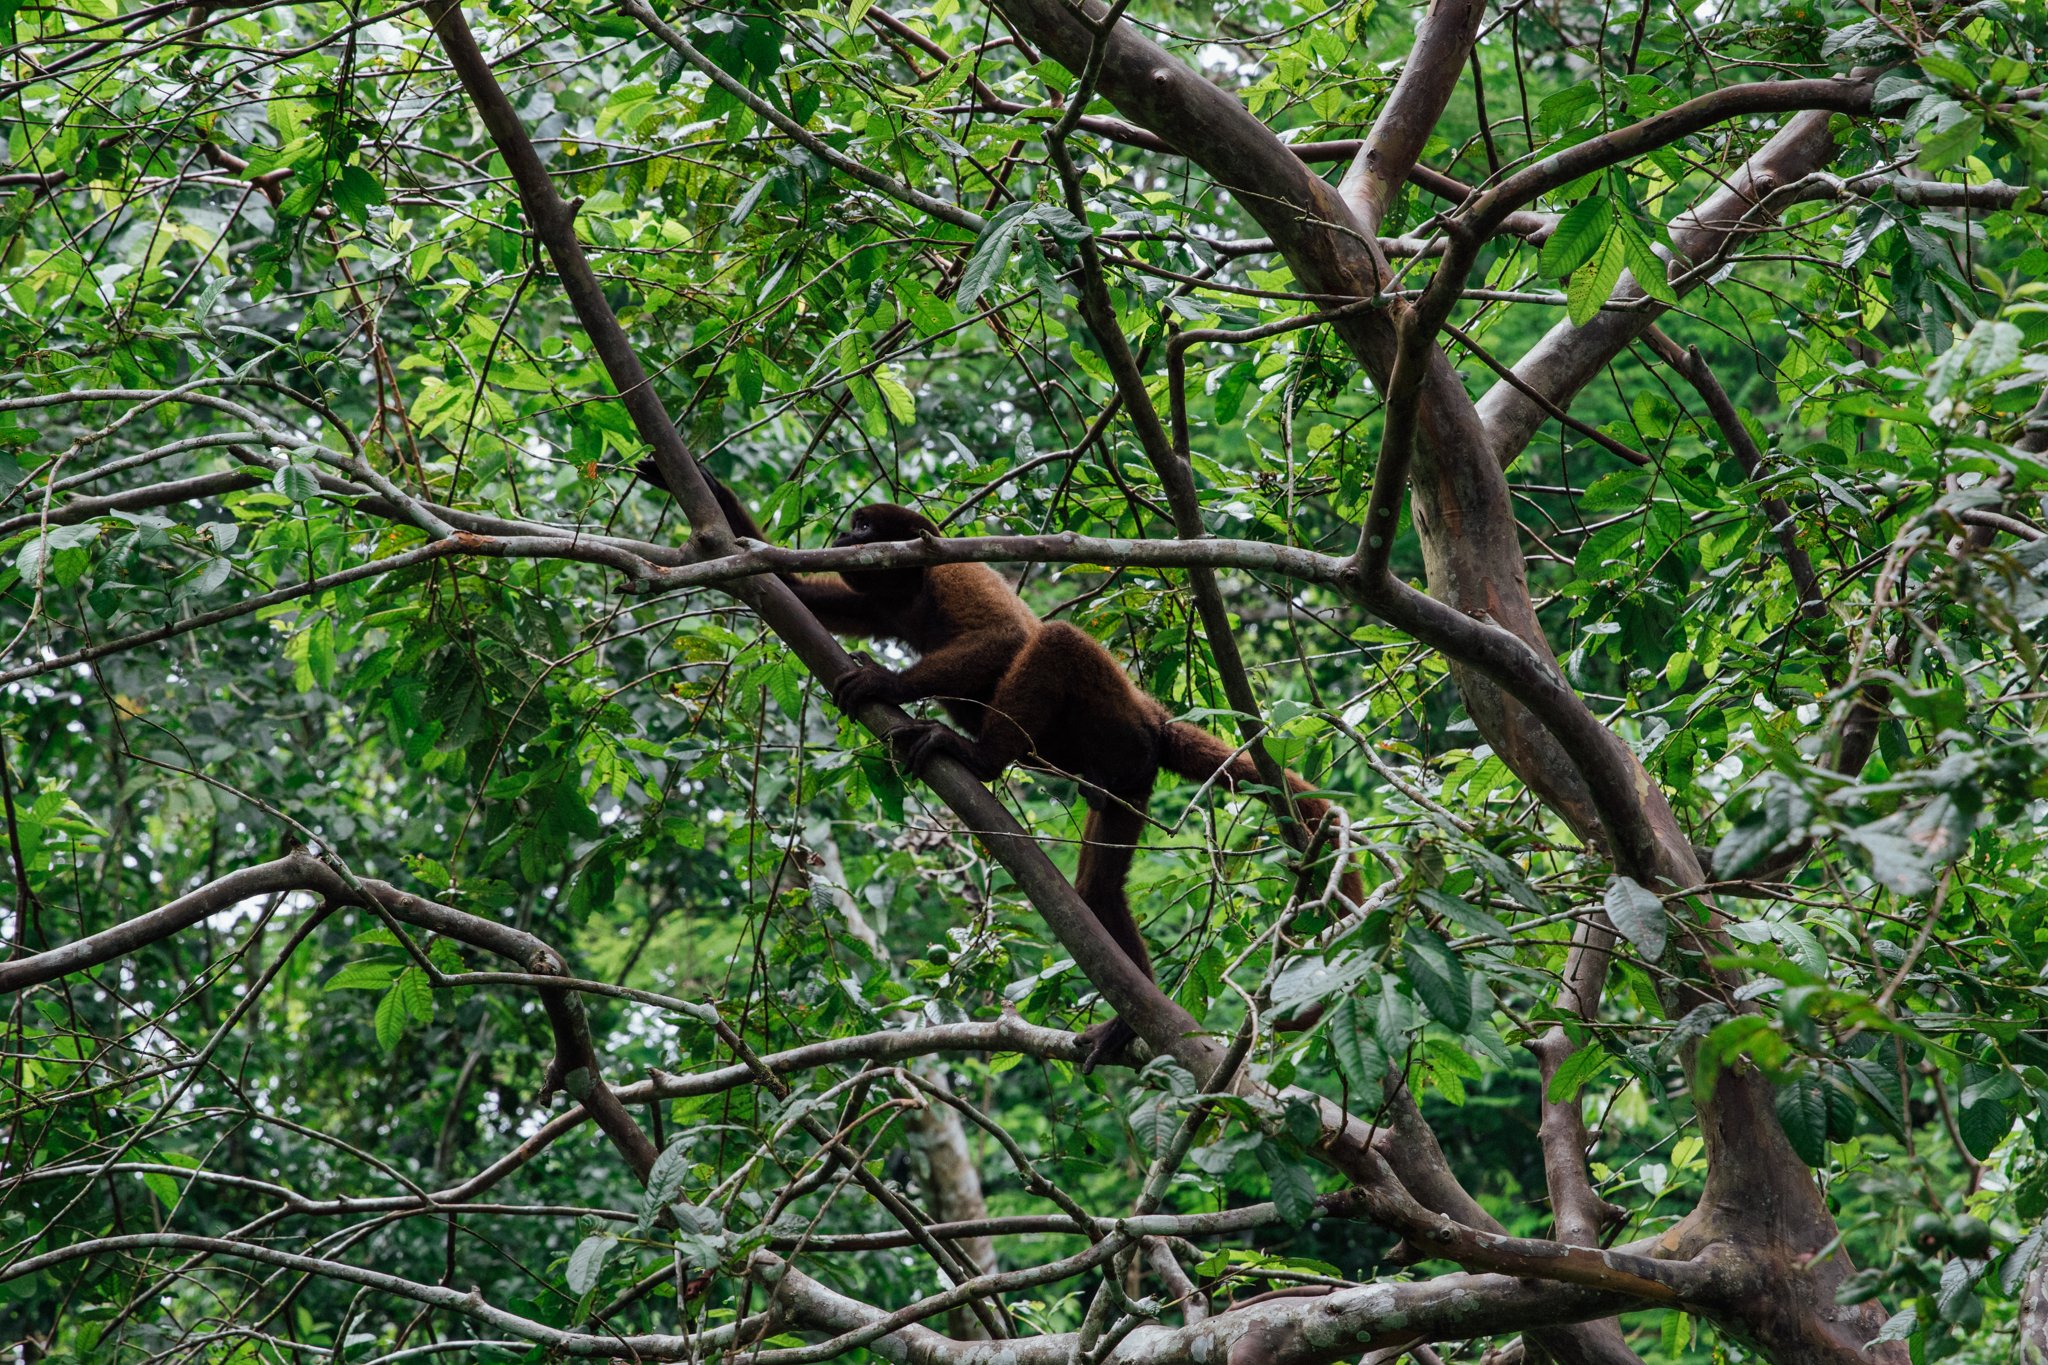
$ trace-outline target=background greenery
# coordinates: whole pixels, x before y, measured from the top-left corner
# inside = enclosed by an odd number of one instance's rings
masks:
[[[630,477],[642,454],[416,7],[0,3],[0,459],[9,933],[20,955],[95,932],[293,843],[543,938],[581,975],[717,1004],[758,1047],[1000,1011],[1076,1027],[1102,1012],[1027,903],[747,615],[716,594],[631,595],[605,570],[557,560],[448,560],[370,577],[67,667],[13,673],[410,547],[417,533],[322,487],[322,458],[352,444],[395,483],[444,504],[676,542],[671,507]],[[1748,479],[1688,389],[1644,354],[1624,359],[1573,410],[1653,463],[1639,470],[1554,424],[1511,469],[1545,626],[1573,682],[1628,734],[1724,877],[1807,835],[1815,850],[1763,898],[1730,902],[1763,1008],[1707,1043],[1782,1079],[1786,1126],[1923,1359],[2000,1360],[2048,1196],[2043,1127],[2040,555],[2026,537],[1973,553],[1958,514],[1993,501],[2032,521],[2042,467],[2013,444],[2048,375],[2037,195],[1994,213],[1923,208],[1882,190],[1804,205],[1666,327],[1707,356],[1752,424],[1828,595],[1806,620]],[[607,290],[692,443],[784,542],[818,545],[864,500],[913,502],[959,531],[1167,535],[1158,482],[1122,425],[1084,442],[1111,389],[1063,280],[1072,237],[1036,135],[1071,76],[1018,50],[987,10],[944,0],[890,14],[965,59],[942,62],[860,4],[670,11],[724,72],[849,155],[993,219],[978,239],[850,183],[615,13],[499,0],[470,12],[565,194]],[[315,1198],[440,1186],[478,1171],[538,1128],[551,1036],[526,990],[430,989],[378,921],[292,897],[241,907],[107,967],[11,999],[0,1105],[0,1263],[116,1231],[247,1229],[284,1186]],[[1404,1064],[1460,1175],[1512,1232],[1547,1229],[1528,1038],[1545,1026],[1570,916],[1604,902],[1608,878],[1478,741],[1436,656],[1299,585],[1236,572],[1226,582],[1282,758],[1343,797],[1385,908],[1324,958],[1360,1002],[1318,1032],[1264,1039],[1257,1065],[1358,1106],[1361,1055]],[[1737,78],[1891,64],[1883,120],[1843,122],[1843,176],[1900,161],[1950,182],[2040,183],[2039,8],[1904,9],[1754,0],[1688,12],[1616,2],[1516,7],[1479,48],[1490,130],[1461,95],[1424,160],[1467,181]],[[0,1280],[0,1332],[39,1360],[359,1360],[462,1331],[454,1319],[284,1271],[198,1269],[156,1250]],[[1315,329],[1189,352],[1196,469],[1212,531],[1347,553],[1368,494],[1379,402],[1331,337]],[[666,1259],[658,1235],[613,1250],[590,1286],[569,1253],[641,1197],[605,1142],[579,1129],[512,1175],[492,1197],[571,1213],[270,1223],[262,1230],[568,1325]],[[1090,223],[1114,255],[1122,323],[1153,371],[1171,328],[1251,325],[1304,311],[1278,258],[1215,248],[1244,224],[1177,159],[1089,144]],[[1266,960],[1241,961],[1295,886],[1263,805],[1179,787],[1164,795],[1132,890],[1170,990],[1225,1031]],[[1413,14],[1374,4],[1134,8],[1295,141],[1357,137],[1414,39]],[[1690,1208],[1702,1161],[1651,962],[1629,959],[1572,1078],[1599,1130],[1595,1171],[1640,1238]],[[950,1078],[1084,1205],[1113,1212],[1133,1197],[1176,1080],[1006,1057],[949,1061]],[[1023,595],[1104,640],[1169,707],[1227,732],[1224,700],[1174,574],[1034,565]],[[780,1132],[785,1107],[745,1089],[641,1115],[690,1159],[680,1199],[716,1208],[729,1268],[807,1153]],[[1547,208],[1604,202],[1601,244],[1645,239],[1772,130],[1753,118],[1571,187]],[[1171,1191],[1183,1211],[1294,1197],[1315,1175],[1273,1114],[1225,1115]],[[1296,1275],[1403,1275],[1371,1225],[1324,1218],[1222,1248],[1208,1281],[1242,1296]],[[728,1061],[707,1027],[655,1006],[590,997],[593,1030],[614,1081]],[[1487,285],[1550,301],[1466,304],[1456,321],[1491,353],[1516,357],[1567,310],[1556,253],[1509,241],[1486,261]],[[1895,679],[1877,756],[1858,777],[1826,770],[1827,720],[1872,668]],[[248,466],[263,482],[237,492],[39,526],[68,499]],[[930,1265],[898,1253],[819,1258],[812,1274],[889,1306],[938,1287]],[[1004,794],[1067,866],[1082,810],[1071,786],[1014,776]],[[1646,1362],[1745,1358],[1740,1344],[1656,1315],[1630,1328]],[[733,1307],[727,1281],[681,1308],[667,1283],[621,1322],[717,1321]],[[922,1169],[884,1111],[863,1121],[879,1170],[918,1189]],[[994,1213],[1042,1210],[990,1142],[975,1140]],[[1913,1218],[1968,1212],[1990,1223],[1991,1246],[1914,1243]],[[1087,1290],[1064,1284],[1015,1309],[1070,1329]],[[863,1203],[812,1201],[831,1231],[884,1225]],[[1006,1263],[1072,1252],[1075,1238],[1006,1239]],[[1436,201],[1409,187],[1385,231],[1422,228]],[[843,894],[879,935],[886,961],[848,930]],[[1022,112],[969,113],[980,87]],[[441,965],[494,966],[439,940]]]

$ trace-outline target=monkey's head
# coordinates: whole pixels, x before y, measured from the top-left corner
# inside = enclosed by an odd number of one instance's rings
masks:
[[[916,540],[925,535],[940,535],[939,526],[912,508],[886,503],[876,503],[856,509],[849,518],[846,529],[833,543],[837,547]],[[924,588],[925,568],[915,565],[881,569],[845,570],[841,580],[855,591],[873,597],[910,599]]]
[[[925,535],[939,535],[941,530],[934,522],[914,509],[890,503],[876,503],[858,509],[851,514],[846,530],[832,543],[837,547],[916,540]]]

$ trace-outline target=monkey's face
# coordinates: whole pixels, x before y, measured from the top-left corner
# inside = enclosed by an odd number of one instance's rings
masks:
[[[937,525],[916,510],[895,504],[877,503],[857,509],[850,517],[847,528],[833,543],[839,547],[916,540],[925,535],[939,535]]]

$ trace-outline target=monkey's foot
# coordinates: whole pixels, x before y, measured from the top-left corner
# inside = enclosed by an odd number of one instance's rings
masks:
[[[895,760],[909,771],[921,778],[925,776],[931,763],[941,757],[953,758],[979,775],[981,767],[971,741],[941,722],[920,719],[890,733],[890,747]]]
[[[864,655],[855,655],[856,666],[833,681],[828,687],[836,709],[848,714],[871,702],[896,702],[896,674],[875,664]]]
[[[1084,1074],[1092,1073],[1097,1066],[1107,1063],[1126,1065],[1135,1064],[1129,1050],[1136,1039],[1136,1033],[1118,1016],[1108,1020],[1091,1026],[1080,1035],[1080,1040],[1087,1048],[1082,1064]]]

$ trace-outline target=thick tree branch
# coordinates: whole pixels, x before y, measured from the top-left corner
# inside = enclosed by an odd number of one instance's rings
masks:
[[[1303,286],[1310,293],[1341,299],[1373,299],[1387,280],[1387,265],[1340,197],[1232,95],[1122,24],[1110,39],[1099,90],[1127,116],[1181,146],[1269,232]],[[1453,614],[1481,612],[1547,659],[1551,657],[1528,593],[1525,567],[1505,478],[1482,457],[1487,435],[1456,371],[1433,344],[1420,373],[1412,517],[1422,544],[1431,591],[1454,605]],[[1452,668],[1478,726],[1506,762],[1589,843],[1601,839],[1599,813],[1568,751],[1524,709],[1523,702],[1454,652]],[[1075,70],[1087,60],[1092,40],[1088,22],[1060,0],[997,0],[996,6],[1033,44]],[[1387,311],[1369,310],[1334,319],[1332,326],[1384,392],[1395,360],[1394,326]],[[1440,649],[1457,637],[1440,628],[1428,642]]]
[[[277,860],[232,872],[162,906],[97,933],[35,954],[0,963],[0,994],[10,994],[131,955],[210,916],[257,897],[292,890],[311,890],[312,868],[318,860],[303,852],[295,852]]]
[[[1662,111],[1636,123],[1606,132],[1543,158],[1484,191],[1457,215],[1477,237],[1492,236],[1509,214],[1553,190],[1602,169],[1640,157],[1728,119],[1761,113],[1815,111],[1867,116],[1876,82],[1870,77],[1767,81],[1728,86]]]
[[[1562,1026],[1554,1026],[1529,1045],[1538,1058],[1543,1088],[1539,1133],[1556,1240],[1583,1246],[1600,1246],[1603,1233],[1626,1212],[1600,1198],[1592,1187],[1587,1163],[1588,1137],[1579,1096],[1554,1101],[1547,1092],[1561,1065],[1578,1050]],[[1557,1004],[1560,1011],[1587,1023],[1596,1019],[1617,937],[1603,916],[1579,919],[1566,961]]]
[[[2048,1257],[2039,1261],[2025,1278],[2021,1297],[2018,1327],[2019,1365],[2048,1365]]]
[[[1424,146],[1432,135],[1466,67],[1486,7],[1478,0],[1431,0],[1418,28],[1417,40],[1391,93],[1341,182],[1338,191],[1364,231],[1376,235],[1397,188],[1408,179]]]
[[[1365,1349],[1434,1340],[1484,1336],[1534,1325],[1578,1322],[1607,1315],[1627,1304],[1616,1296],[1496,1276],[1452,1275],[1421,1283],[1366,1286],[1314,1298],[1279,1298],[1214,1315],[1182,1327],[1142,1326],[1123,1339],[1108,1360],[1114,1365],[1226,1365],[1322,1365],[1355,1358]],[[899,1365],[1069,1365],[1077,1340],[1072,1334],[1053,1334],[1007,1343],[957,1342],[920,1327],[908,1327],[877,1340],[871,1349]],[[837,1293],[764,1252],[763,1278],[774,1282],[776,1314],[794,1323],[845,1333],[882,1320],[882,1312]]]

